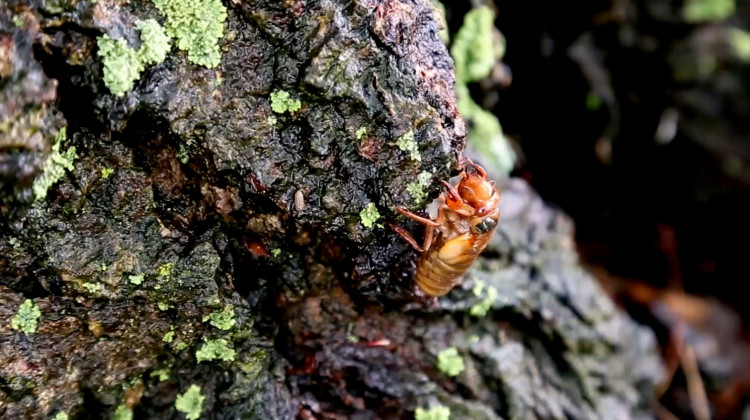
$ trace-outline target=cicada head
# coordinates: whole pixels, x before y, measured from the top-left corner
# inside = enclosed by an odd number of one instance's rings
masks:
[[[497,210],[499,199],[499,192],[492,181],[488,181],[484,170],[479,166],[469,161],[474,169],[473,173],[465,171],[457,187],[457,191],[464,203],[472,207],[475,211],[477,216],[482,216],[490,214]]]

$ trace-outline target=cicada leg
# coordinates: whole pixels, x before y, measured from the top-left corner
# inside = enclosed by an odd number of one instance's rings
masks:
[[[395,209],[400,213],[411,219],[429,226],[435,227],[439,227],[441,223],[439,221],[435,221],[422,217],[411,212],[399,206]]]
[[[419,252],[424,252],[424,248],[420,247],[416,240],[406,231],[402,228],[393,224],[389,223],[388,224],[394,232],[400,235],[404,239],[413,247]],[[432,228],[429,225],[428,228]]]
[[[464,156],[463,161],[465,163],[467,163],[472,166],[475,171],[482,177],[482,179],[486,180],[487,176],[486,175],[486,171],[480,166],[474,163],[470,158]]]
[[[419,252],[423,252],[431,248],[434,235],[435,228],[441,226],[444,220],[444,206],[441,206],[438,210],[438,216],[436,220],[430,220],[419,216],[400,207],[395,208],[398,212],[414,220],[426,225],[424,242],[422,248],[418,245],[416,240],[410,234],[400,227],[389,223],[389,226],[397,233],[401,236]]]

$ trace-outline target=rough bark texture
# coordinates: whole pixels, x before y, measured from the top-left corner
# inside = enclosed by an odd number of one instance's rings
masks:
[[[64,411],[72,418],[111,417],[118,407],[132,408],[136,418],[181,418],[174,398],[196,383],[204,396],[203,418],[411,418],[416,407],[448,406],[454,419],[647,418],[649,394],[661,371],[652,335],[625,317],[577,264],[570,220],[548,207],[520,180],[502,186],[501,221],[497,234],[460,289],[433,306],[412,298],[415,253],[393,233],[377,224],[390,221],[410,226],[393,211],[395,204],[413,206],[405,186],[425,170],[433,174],[431,198],[438,194],[438,180],[454,175],[463,146],[464,127],[455,106],[451,60],[440,38],[431,3],[423,0],[293,1],[246,1],[229,4],[220,66],[212,70],[190,63],[185,53],[174,48],[164,63],[147,67],[132,91],[118,98],[104,86],[95,38],[106,33],[138,43],[134,21],[161,16],[150,1],[13,1],[0,4],[0,381],[0,415],[4,418],[48,418]],[[68,126],[64,147],[76,146],[75,167],[51,187],[45,199],[35,200],[30,187],[62,126]],[[22,301],[32,299],[42,313],[36,332],[26,333],[10,327]],[[435,368],[438,352],[455,346],[466,367],[455,379]],[[275,114],[268,96],[280,88],[302,101],[299,112]],[[221,339],[235,352],[226,360],[196,360],[196,352]],[[395,145],[398,137],[413,131],[422,158],[419,162]],[[362,225],[359,212],[373,202],[382,216],[371,229]],[[221,330],[206,317],[221,310],[231,312],[236,324]],[[499,293],[485,316],[471,315],[471,308],[487,299],[491,286]]]

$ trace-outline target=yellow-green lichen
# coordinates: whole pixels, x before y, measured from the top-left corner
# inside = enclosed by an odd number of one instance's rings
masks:
[[[167,331],[169,332],[165,333],[162,339],[163,342],[167,343],[171,343],[174,339],[174,335],[175,335],[174,331]]]
[[[211,325],[221,330],[230,330],[234,326],[236,322],[234,318],[234,307],[231,305],[229,305],[221,311],[212,313],[203,317],[203,322],[209,321]]]
[[[454,347],[450,347],[441,351],[438,355],[438,362],[437,366],[439,370],[448,376],[457,376],[463,371],[464,367],[463,359],[459,355],[457,349]]]
[[[131,284],[138,285],[142,284],[144,280],[144,275],[142,274],[138,274],[136,275],[130,275],[129,274],[128,279]]]
[[[16,314],[11,321],[11,328],[15,330],[19,330],[28,335],[29,334],[35,333],[38,325],[38,321],[41,316],[41,310],[34,303],[31,299],[26,299],[20,306]]]
[[[489,6],[484,5],[469,11],[465,16],[463,25],[457,33],[451,48],[451,54],[455,63],[455,70],[457,82],[464,83],[477,81],[487,77],[490,73],[495,63],[504,53],[505,47],[503,37],[495,38],[494,25],[495,13]]]
[[[281,249],[277,248],[275,248],[271,250],[271,254],[273,257],[277,257],[282,253]]]
[[[42,173],[34,180],[32,188],[36,200],[42,200],[46,197],[48,189],[62,178],[66,170],[72,171],[74,167],[73,163],[77,157],[75,146],[68,147],[64,153],[60,152],[61,143],[66,140],[67,136],[65,127],[60,129],[57,135],[51,151],[44,163]]]
[[[421,157],[418,146],[417,141],[416,143],[414,132],[410,130],[406,133],[402,135],[397,139],[396,144],[400,150],[408,152],[411,160],[421,161]]]
[[[140,61],[142,65],[155,64],[163,62],[171,47],[170,40],[162,26],[155,19],[145,19],[147,20],[137,22],[136,25],[140,32],[140,37],[142,44],[137,53]]]
[[[362,225],[368,228],[372,228],[375,224],[375,223],[380,217],[378,210],[374,203],[369,203],[367,207],[360,212],[360,218]]]
[[[175,408],[179,411],[183,413],[188,420],[196,420],[200,418],[205,398],[202,394],[201,389],[198,385],[192,384],[185,393],[178,395],[175,401]]]
[[[733,54],[740,60],[744,62],[750,62],[750,32],[737,28],[730,28],[728,31],[728,39]]]
[[[133,410],[129,407],[121,403],[116,409],[112,417],[112,420],[133,420]]]
[[[160,311],[165,311],[170,309],[173,307],[170,303],[164,302],[159,302],[158,301],[157,306]]]
[[[220,338],[221,339],[210,340],[206,341],[200,349],[196,351],[195,355],[198,362],[218,360],[227,361],[232,361],[235,357],[235,350],[229,347],[227,340]]]
[[[363,137],[367,135],[368,131],[367,127],[363,126],[361,127],[359,127],[355,133],[356,138],[357,140],[361,140]]]
[[[480,301],[472,306],[470,309],[470,314],[474,316],[481,317],[485,316],[487,313],[493,306],[498,296],[498,292],[496,288],[492,286],[487,288],[485,297]],[[483,293],[485,285],[481,280],[475,280],[475,284],[472,290],[475,296],[481,297]]]
[[[107,179],[114,173],[114,169],[112,168],[102,168],[101,171],[101,175],[103,179]]]
[[[86,282],[82,284],[83,289],[87,291],[88,293],[92,294],[96,294],[101,292],[102,288],[100,284],[98,283],[90,282]]]
[[[428,409],[418,408],[415,411],[415,420],[450,420],[450,408],[443,406],[437,406]]]
[[[196,64],[211,68],[218,66],[221,60],[221,55],[219,47],[219,40],[224,36],[224,22],[227,17],[227,11],[220,0],[153,0],[154,4],[167,17],[166,26],[167,33],[176,40],[176,44],[179,49],[187,52],[188,60]]]
[[[419,174],[416,181],[408,183],[406,189],[412,198],[415,204],[420,204],[427,196],[424,189],[429,186],[432,180],[432,172],[424,171]]]
[[[163,264],[157,268],[157,274],[160,279],[164,280],[168,280],[171,278],[173,269],[174,269],[174,263],[170,262]]]
[[[105,84],[114,95],[121,96],[131,90],[136,80],[138,80],[143,69],[143,65],[138,56],[137,51],[129,47],[126,39],[113,39],[107,34],[97,38],[98,53],[102,60],[103,67],[103,79]]]
[[[503,56],[505,49],[505,40],[494,28],[494,11],[487,5],[470,10],[464,17],[464,23],[456,35],[450,51],[455,63],[457,105],[462,115],[470,124],[469,142],[482,156],[486,157],[499,172],[506,175],[512,170],[515,163],[516,156],[504,134],[497,118],[490,112],[484,109],[472,99],[467,84],[483,79],[489,76],[496,62]]]
[[[68,420],[69,418],[68,414],[64,412],[59,412],[51,419],[54,420]]]
[[[189,160],[190,152],[189,153],[189,148],[184,145],[181,144],[178,151],[177,150],[176,156],[181,163],[183,164],[187,164]]]
[[[683,17],[687,22],[694,23],[699,23],[713,21],[718,21],[726,19],[734,13],[736,7],[735,0],[686,0],[682,12]]]
[[[150,377],[155,377],[160,381],[165,381],[169,379],[170,377],[170,370],[167,368],[162,368],[164,369],[159,369],[155,370],[150,373]]]
[[[137,50],[131,48],[125,39],[113,39],[107,34],[97,38],[98,54],[102,58],[104,83],[113,94],[120,96],[131,90],[134,84],[139,78],[146,65],[161,63],[165,59],[170,47],[169,39],[160,24],[153,19],[148,19],[144,21],[138,21],[136,25],[140,31],[141,47]]]
[[[291,99],[291,95],[287,92],[283,90],[277,90],[279,91],[272,92],[270,96],[271,106],[272,110],[277,113],[283,113],[288,112],[293,113],[297,111],[301,108],[301,101],[298,99]]]

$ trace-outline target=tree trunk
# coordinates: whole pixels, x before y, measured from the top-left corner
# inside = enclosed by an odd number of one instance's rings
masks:
[[[577,263],[571,221],[548,206],[520,179],[502,183],[501,221],[487,250],[458,288],[435,304],[416,297],[412,280],[417,254],[385,225],[388,221],[421,233],[394,211],[395,205],[424,209],[416,188],[435,199],[441,180],[456,174],[464,145],[464,126],[456,107],[452,61],[441,39],[433,8],[427,0],[267,0],[224,2],[227,14],[219,42],[220,63],[209,69],[186,44],[191,34],[210,44],[200,24],[177,17],[212,2],[167,1],[7,1],[0,5],[0,413],[3,418],[99,418],[394,419],[450,411],[451,419],[648,419],[650,392],[661,371],[653,336],[620,312]],[[168,56],[160,63],[106,62],[105,34],[141,55],[148,43],[138,22],[153,18],[166,27],[173,44]],[[137,79],[119,96],[111,80],[125,69],[136,70]],[[427,186],[416,182],[426,171],[431,180]],[[198,14],[200,23],[221,18]]]

